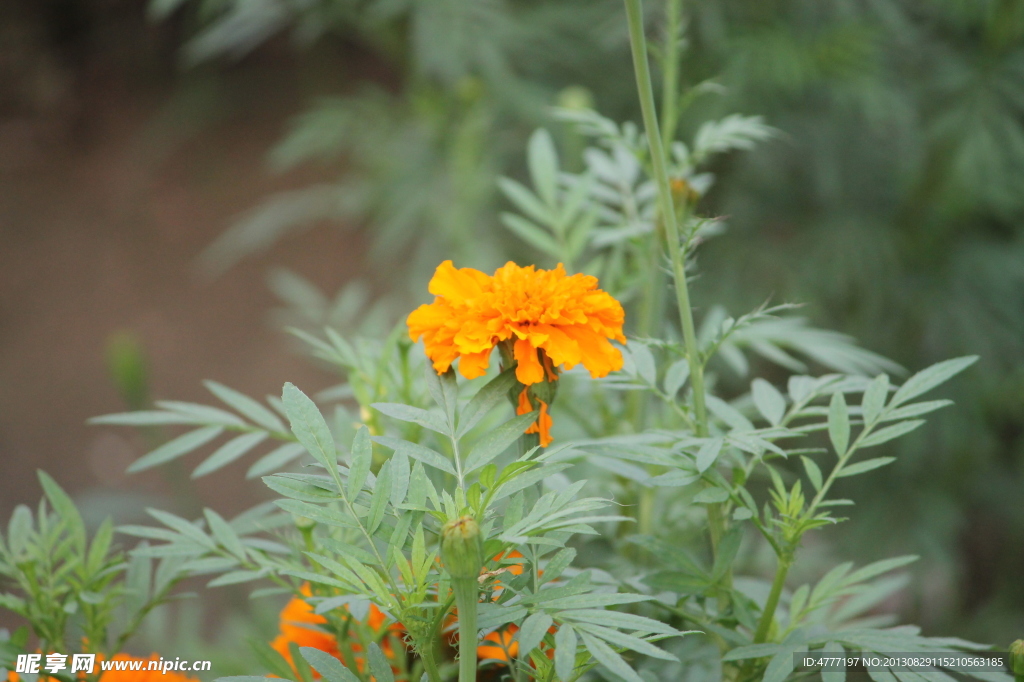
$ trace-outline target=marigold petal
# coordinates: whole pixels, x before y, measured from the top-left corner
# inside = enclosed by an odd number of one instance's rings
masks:
[[[514,345],[514,357],[517,362],[516,375],[519,382],[528,386],[543,381],[544,377],[544,370],[538,358],[537,349],[525,339],[518,339]]]
[[[436,296],[441,296],[456,302],[477,297],[482,293],[491,278],[484,273],[471,268],[456,269],[450,259],[438,266],[428,286],[428,291]]]

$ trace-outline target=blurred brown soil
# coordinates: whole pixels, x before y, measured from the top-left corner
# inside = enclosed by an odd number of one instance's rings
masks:
[[[11,16],[0,19],[0,149],[0,519],[6,519],[15,505],[39,500],[35,470],[46,469],[94,514],[110,508],[129,518],[145,503],[175,507],[163,472],[125,476],[124,467],[145,451],[142,441],[128,429],[85,425],[86,418],[125,409],[106,369],[104,349],[111,334],[125,329],[136,334],[148,353],[152,392],[157,397],[216,403],[200,383],[211,378],[253,395],[278,394],[284,380],[317,391],[332,380],[286,349],[284,336],[266,321],[274,300],[263,281],[270,265],[290,267],[329,292],[360,273],[361,246],[353,235],[326,226],[284,241],[268,255],[248,260],[212,281],[198,275],[195,258],[237,216],[273,192],[324,177],[308,170],[277,178],[265,170],[264,155],[288,122],[333,75],[309,74],[286,46],[273,46],[234,65],[183,72],[175,67],[168,37],[143,23],[141,2],[109,2],[120,9],[116,18],[98,17],[101,26],[122,24],[139,33],[135,45],[116,42],[127,30],[93,38],[88,54],[50,52],[28,20],[12,40]],[[250,457],[196,483],[201,499],[225,514],[234,514],[262,496],[262,483],[242,480]],[[202,457],[195,454],[185,462],[189,471]]]

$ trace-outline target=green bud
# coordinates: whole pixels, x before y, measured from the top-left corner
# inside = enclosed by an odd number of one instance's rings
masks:
[[[297,515],[292,515],[297,529],[304,532],[311,530],[317,525],[317,522],[309,518]]]
[[[442,529],[441,538],[441,558],[450,575],[455,579],[477,578],[483,565],[483,553],[482,540],[479,527],[474,518],[467,515],[446,523]]]
[[[1018,639],[1010,645],[1009,649],[1010,659],[1010,669],[1020,680],[1024,675],[1024,639]]]

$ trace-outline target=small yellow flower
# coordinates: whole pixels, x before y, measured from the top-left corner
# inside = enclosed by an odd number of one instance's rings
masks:
[[[626,342],[622,330],[625,315],[621,304],[606,292],[599,289],[597,278],[582,274],[568,275],[561,263],[554,270],[538,270],[533,266],[521,267],[510,261],[491,276],[471,268],[456,269],[450,260],[437,267],[428,289],[436,297],[432,303],[422,305],[410,314],[407,321],[412,341],[423,339],[427,353],[437,373],[444,373],[458,359],[460,374],[469,379],[482,376],[489,366],[491,350],[503,343],[516,362],[516,377],[525,386],[556,380],[558,368],[570,369],[581,363],[597,379],[622,368],[622,354],[610,341]],[[550,424],[546,403],[541,402],[542,417],[536,426],[543,440],[551,440],[546,431]],[[525,409],[524,400],[520,398],[520,409]]]

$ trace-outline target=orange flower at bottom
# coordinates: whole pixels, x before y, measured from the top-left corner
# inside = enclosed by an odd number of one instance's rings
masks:
[[[540,405],[540,409],[537,421],[528,427],[525,432],[526,434],[538,433],[540,445],[545,448],[551,443],[553,439],[550,434],[550,430],[553,424],[553,421],[548,412],[548,404],[542,400],[536,398]],[[520,415],[529,413],[534,410],[528,395],[528,387],[524,387],[519,396],[516,413]]]
[[[271,647],[285,658],[290,665],[294,666],[289,644],[293,642],[298,646],[316,648],[340,660],[341,654],[336,637],[317,628],[328,622],[325,616],[316,613],[311,605],[299,597],[293,597],[280,614],[280,633],[271,643]],[[371,603],[365,624],[377,632],[386,624],[387,616]],[[380,644],[383,653],[390,659],[395,655],[389,639],[385,638]],[[352,656],[360,672],[365,668],[365,661],[363,656]],[[403,629],[399,623],[393,623],[388,628],[393,634],[402,635]],[[352,642],[349,646],[353,653],[362,652],[362,645]],[[311,591],[308,584],[301,587],[302,595],[311,596]]]

